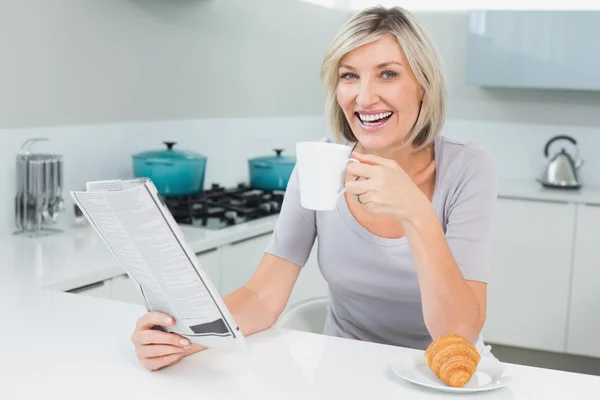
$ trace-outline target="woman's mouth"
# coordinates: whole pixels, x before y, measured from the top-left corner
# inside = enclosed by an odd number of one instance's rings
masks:
[[[363,128],[368,131],[374,131],[382,128],[393,114],[390,110],[385,112],[376,113],[364,114],[366,113],[355,112],[355,116]]]

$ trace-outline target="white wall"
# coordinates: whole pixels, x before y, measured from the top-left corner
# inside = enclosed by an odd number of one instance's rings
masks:
[[[321,113],[322,105],[319,69],[324,52],[335,31],[345,18],[347,13],[326,9],[294,0],[0,0],[0,47],[3,53],[0,68],[0,128],[161,120],[232,117],[308,115]]]
[[[327,8],[297,0],[165,0],[0,0],[1,47],[4,55],[0,64],[0,128],[208,118],[321,115],[323,102],[319,76],[319,67],[326,48],[339,27],[353,11]],[[443,56],[449,87],[449,118],[571,125],[600,126],[600,92],[499,89],[484,89],[465,85],[465,65],[467,12],[416,12],[417,17],[432,35]]]
[[[461,140],[474,140],[490,150],[494,157],[498,176],[501,181],[522,180],[534,182],[547,164],[547,160],[544,156],[543,152],[546,142],[551,138],[558,135],[570,135],[578,142],[579,155],[585,161],[578,173],[585,187],[600,187],[600,158],[596,155],[600,154],[600,130],[595,127],[586,127],[571,125],[537,124],[453,119],[448,121],[444,129],[444,135]],[[559,152],[563,146],[572,155],[576,154],[572,145],[566,142],[552,144],[551,153]]]

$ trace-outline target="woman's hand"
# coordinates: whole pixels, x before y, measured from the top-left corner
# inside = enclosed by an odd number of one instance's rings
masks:
[[[160,369],[174,364],[186,356],[197,352],[206,348],[197,344],[191,344],[188,339],[176,334],[164,332],[159,330],[151,329],[155,326],[162,326],[166,327],[174,325],[174,319],[166,314],[158,312],[151,312],[144,315],[138,319],[135,330],[132,335],[131,339],[135,346],[136,354],[142,366],[147,369],[152,371]]]
[[[394,161],[373,155],[364,155],[353,152],[352,157],[360,161],[360,163],[350,163],[347,168],[348,173],[362,179],[350,181],[345,184],[346,191],[355,197],[368,210],[376,214],[388,215],[401,222],[409,222],[427,198],[424,194],[411,179],[409,175]]]

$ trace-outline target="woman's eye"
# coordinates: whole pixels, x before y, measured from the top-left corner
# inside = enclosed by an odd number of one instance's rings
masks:
[[[340,77],[342,79],[348,80],[357,78],[357,75],[353,73],[347,72],[346,73],[342,73]]]
[[[382,77],[386,79],[391,79],[397,76],[398,75],[396,72],[392,71],[383,71],[381,74]]]

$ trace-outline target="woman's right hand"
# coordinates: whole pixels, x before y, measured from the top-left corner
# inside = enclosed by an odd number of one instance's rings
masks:
[[[148,370],[154,371],[174,364],[186,356],[204,349],[206,347],[196,344],[191,344],[189,340],[177,334],[164,332],[160,330],[152,329],[155,326],[159,326],[168,327],[174,325],[174,318],[168,315],[160,312],[149,312],[138,319],[135,330],[132,335],[131,339],[135,346],[135,351],[141,365]]]

